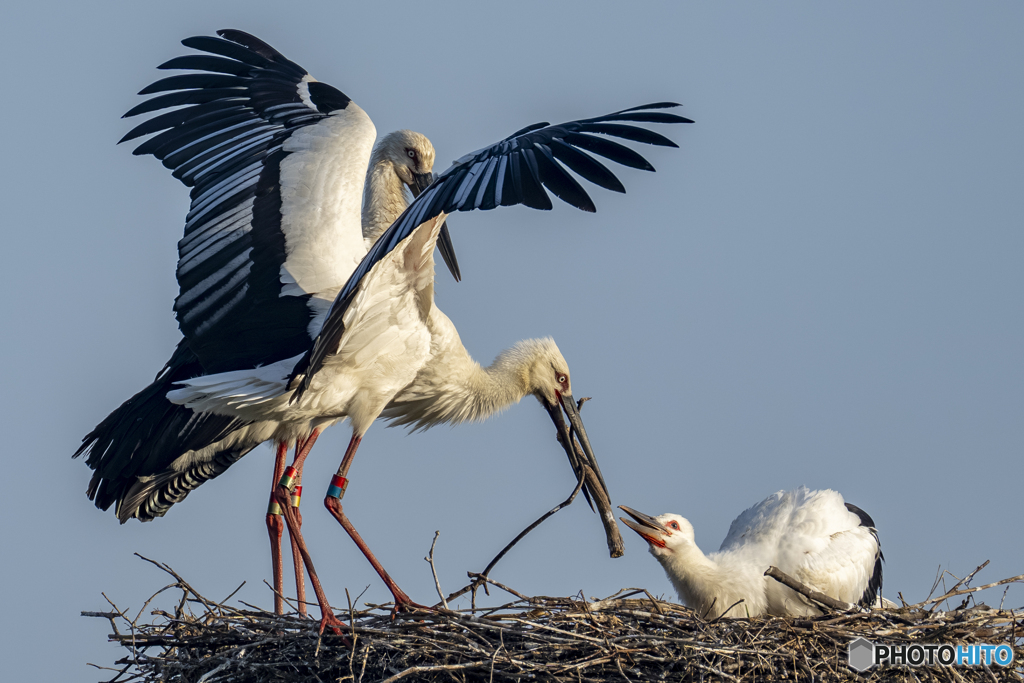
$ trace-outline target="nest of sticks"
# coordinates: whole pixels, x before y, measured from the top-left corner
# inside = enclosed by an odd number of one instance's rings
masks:
[[[174,579],[154,594],[133,618],[110,601],[111,611],[81,613],[109,620],[113,631],[109,638],[127,650],[115,667],[95,666],[115,673],[108,683],[156,682],[195,683],[345,682],[542,680],[561,681],[806,681],[815,682],[881,680],[951,681],[1024,681],[1024,610],[994,609],[973,600],[978,591],[1024,581],[1024,574],[983,586],[969,587],[986,562],[962,579],[940,571],[925,602],[884,610],[866,610],[823,595],[772,567],[765,574],[793,588],[823,611],[816,618],[779,618],[705,619],[690,608],[657,599],[644,589],[627,589],[603,600],[526,596],[489,578],[493,568],[520,540],[584,491],[608,520],[611,507],[570,431],[564,427],[558,435],[579,478],[572,494],[525,529],[498,553],[481,573],[469,573],[470,584],[444,598],[434,569],[432,544],[428,558],[441,601],[431,609],[394,614],[391,605],[352,606],[339,616],[349,624],[344,637],[319,633],[319,621],[297,613],[278,615],[248,604],[228,605],[233,594],[219,602],[204,597],[170,567],[144,557]],[[848,666],[848,644],[859,637],[891,645],[932,644],[1008,644],[1014,654],[1012,667],[888,667],[859,674]],[[495,607],[477,607],[477,594],[492,585],[513,599]],[[622,541],[613,522],[604,526],[611,556],[621,555]],[[148,608],[166,591],[181,592],[172,611]],[[453,611],[447,603],[469,592],[471,608]],[[949,576],[956,584],[932,597]]]
[[[866,611],[854,608],[844,611],[822,604],[823,616],[812,618],[753,618],[706,620],[687,607],[659,600],[643,590],[627,590],[602,600],[528,596],[475,573],[466,591],[494,586],[510,596],[511,602],[489,607],[455,610],[443,608],[392,615],[389,605],[350,606],[342,616],[349,626],[345,637],[318,634],[318,620],[293,614],[276,615],[245,604],[233,606],[205,598],[165,564],[155,563],[174,579],[157,593],[181,591],[173,612],[150,608],[152,597],[134,619],[112,604],[109,612],[86,612],[82,615],[109,619],[113,632],[109,638],[125,648],[125,655],[116,665],[111,682],[166,681],[189,683],[328,681],[453,681],[537,680],[574,681],[645,680],[728,681],[853,681],[857,680],[984,681],[1024,680],[1024,610],[1005,610],[972,603],[974,592],[999,585],[1024,582],[1024,575],[983,586],[965,588],[977,570],[937,597],[896,609]],[[868,670],[861,676],[847,665],[848,643],[859,637],[889,644],[937,643],[1010,645],[1015,659],[1010,667],[893,666]]]

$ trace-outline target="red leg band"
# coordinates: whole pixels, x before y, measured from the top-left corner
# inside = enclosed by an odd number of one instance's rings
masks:
[[[296,468],[289,466],[285,468],[283,476],[279,482],[279,486],[291,489],[297,474]]]

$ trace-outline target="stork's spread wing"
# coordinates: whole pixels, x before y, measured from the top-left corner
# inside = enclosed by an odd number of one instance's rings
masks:
[[[342,92],[311,77],[306,71],[257,38],[240,31],[224,30],[216,37],[192,37],[181,42],[204,53],[174,58],[158,68],[196,71],[163,79],[142,90],[140,94],[161,93],[132,109],[126,117],[177,107],[137,125],[122,141],[158,133],[135,149],[135,155],[154,154],[191,190],[191,204],[179,250],[177,274],[180,289],[175,308],[181,331],[209,373],[262,365],[299,354],[310,345],[308,326],[316,313],[309,306],[310,294],[340,288],[365,253],[359,217],[361,193],[344,192],[350,179],[361,187],[375,134],[370,118]]]
[[[592,212],[596,209],[588,194],[563,165],[585,179],[609,190],[624,192],[624,187],[611,171],[587,152],[601,156],[626,166],[653,171],[653,167],[637,152],[608,138],[614,137],[647,144],[677,147],[675,143],[660,134],[625,122],[664,123],[689,123],[693,121],[680,116],[655,110],[681,106],[674,103],[661,102],[624,110],[604,116],[553,125],[541,123],[523,129],[496,144],[465,156],[458,160],[423,191],[372,247],[338,295],[313,346],[296,367],[292,378],[304,375],[296,396],[302,392],[328,356],[336,353],[344,330],[344,314],[361,282],[374,266],[419,226],[433,217],[457,211],[485,210],[519,204],[543,210],[552,209],[552,203],[544,188],[575,207]]]

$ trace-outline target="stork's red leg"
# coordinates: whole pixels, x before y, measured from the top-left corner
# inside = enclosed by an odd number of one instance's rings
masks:
[[[280,507],[274,496],[274,491],[284,472],[287,452],[287,443],[277,443],[273,485],[266,517],[266,522],[270,539],[274,586],[275,594],[274,598],[275,614],[283,614],[283,563],[281,555],[281,542],[284,526],[280,512]]]
[[[335,617],[327,599],[317,575],[301,532],[295,509],[291,504],[291,480],[294,475],[292,468],[287,468],[284,475],[274,491],[274,496],[281,507],[283,517],[308,573],[322,613],[320,628],[321,634],[326,627],[330,627],[334,633],[349,641],[344,636],[340,629],[346,626]],[[296,461],[301,466],[320,430],[314,430],[310,437],[306,442]]]
[[[305,575],[302,558],[295,538],[289,534],[292,551],[294,575],[296,583],[298,612],[300,616],[307,616],[305,585]],[[301,528],[301,513],[299,512],[298,505],[292,505],[299,525]],[[301,485],[297,487],[301,489]]]
[[[377,559],[344,513],[341,502],[348,482],[346,476],[362,437],[353,435],[340,467],[324,500],[325,506],[346,531],[376,571],[392,593],[395,604],[395,610],[412,608],[421,609],[430,609],[411,600],[408,596],[392,579]]]
[[[305,460],[319,432],[315,431],[305,440],[297,439],[295,449],[295,459],[292,466],[296,469],[295,485],[291,498],[298,526],[301,530],[302,518],[300,510],[302,470]],[[296,584],[298,611],[301,616],[306,616],[307,612],[306,605],[305,578],[302,558],[295,538],[289,533],[292,551],[294,575]]]

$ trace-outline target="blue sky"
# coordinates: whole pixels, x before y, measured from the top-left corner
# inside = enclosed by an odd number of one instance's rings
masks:
[[[990,558],[981,579],[991,581],[1024,572],[1019,520],[1024,401],[1022,279],[1024,8],[1018,3],[697,4],[685,3],[399,3],[372,9],[340,2],[22,3],[8,9],[2,26],[5,150],[2,177],[7,241],[2,256],[8,511],[0,569],[9,611],[0,642],[14,679],[98,680],[84,662],[110,664],[120,653],[104,640],[110,626],[77,613],[105,608],[101,592],[135,611],[166,579],[132,552],[167,562],[209,597],[225,596],[245,579],[242,600],[272,606],[264,515],[273,458],[264,446],[155,523],[121,525],[86,500],[87,467],[70,457],[84,433],[156,374],[176,344],[174,265],[188,194],[157,162],[114,144],[132,125],[118,117],[141,100],[135,93],[160,75],[154,66],[187,51],[178,40],[232,26],[254,33],[361,104],[381,133],[409,127],[431,138],[439,166],[538,120],[557,122],[671,98],[696,124],[662,128],[681,148],[645,150],[658,173],[621,170],[626,196],[595,190],[596,216],[562,205],[547,213],[518,208],[456,216],[449,222],[465,276],[461,285],[439,270],[436,299],[483,364],[519,339],[552,335],[569,362],[576,396],[594,396],[582,412],[615,504],[689,517],[704,551],[715,550],[736,514],[779,488],[834,488],[875,517],[886,555],[885,594],[923,600],[939,565],[961,576]],[[356,458],[345,508],[387,568],[413,599],[429,603],[435,594],[425,556],[435,530],[442,531],[435,553],[442,586],[453,591],[528,523],[566,496],[575,484],[544,412],[528,399],[486,423],[411,435],[375,424]],[[499,565],[494,578],[530,594],[603,596],[632,585],[674,597],[660,567],[627,529],[625,558],[608,559],[600,523],[580,500],[528,537]],[[329,597],[343,605],[345,590],[384,602],[388,592],[318,501],[350,435],[343,424],[321,438],[306,469],[305,530]],[[1022,606],[1024,591],[1010,591],[1007,606]]]

